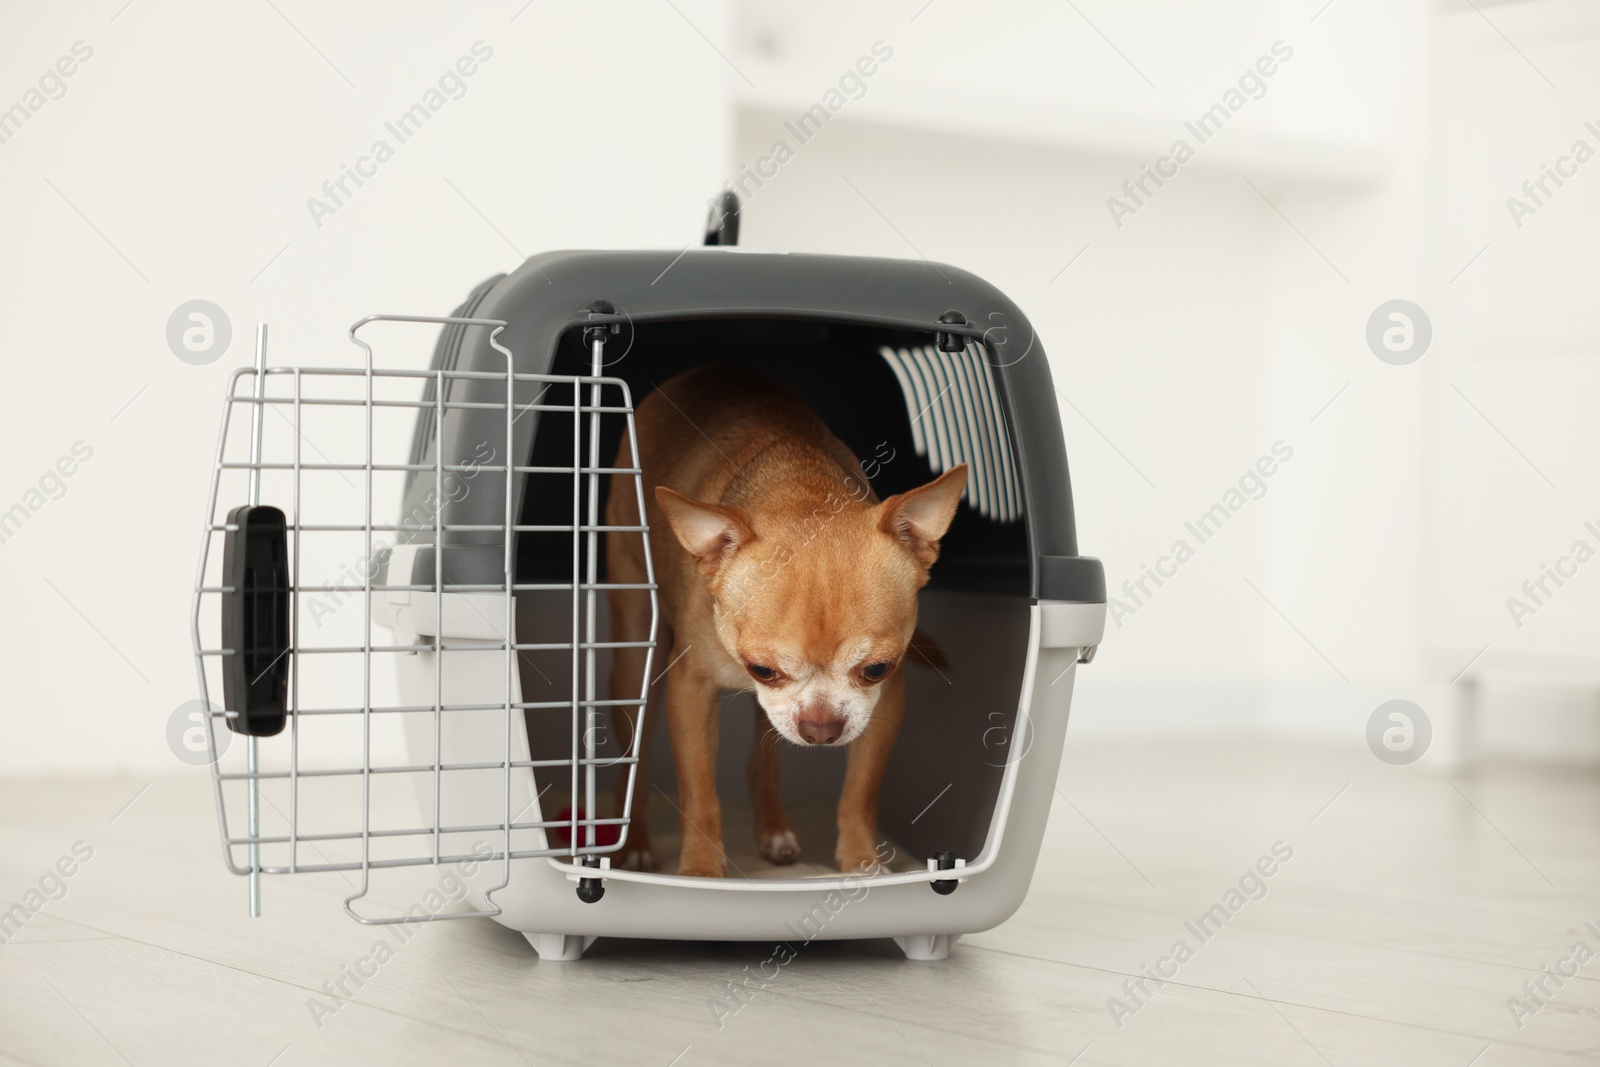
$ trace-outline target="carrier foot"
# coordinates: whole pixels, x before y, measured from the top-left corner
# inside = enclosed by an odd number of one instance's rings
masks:
[[[555,962],[575,961],[581,959],[584,952],[595,940],[595,936],[533,933],[525,933],[526,938],[535,950],[542,961]]]
[[[895,941],[903,951],[908,960],[923,961],[937,961],[947,959],[951,945],[955,939],[950,935],[911,935],[903,937],[894,937]]]

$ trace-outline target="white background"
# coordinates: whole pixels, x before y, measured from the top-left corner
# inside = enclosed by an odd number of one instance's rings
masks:
[[[0,551],[1,766],[13,770],[175,766],[163,732],[173,708],[196,695],[187,621],[198,535],[224,382],[249,356],[255,322],[271,323],[274,363],[349,365],[348,324],[368,312],[446,313],[481,279],[554,248],[678,248],[698,234],[706,199],[882,40],[894,57],[749,203],[741,241],[749,247],[911,257],[954,263],[994,281],[1034,319],[1060,389],[1082,550],[1103,559],[1115,594],[1280,439],[1295,456],[1150,602],[1112,627],[1074,702],[1074,731],[1297,736],[1357,745],[1371,709],[1394,696],[1419,701],[1448,735],[1454,676],[1480,651],[1564,670],[1491,675],[1487,740],[1492,748],[1547,759],[1593,759],[1600,750],[1600,710],[1582,678],[1596,646],[1600,564],[1584,569],[1518,630],[1505,603],[1597,520],[1595,258],[1600,161],[1585,167],[1518,229],[1504,201],[1600,121],[1599,17],[1577,2],[1442,3],[1390,0],[1184,3],[710,2],[383,4],[136,2],[29,5],[10,0],[0,36],[0,109],[14,104],[78,40],[94,54],[0,151],[0,338],[7,374],[0,510],[12,506],[79,440],[94,454]],[[305,204],[480,39],[494,56],[338,213],[316,226]],[[1105,202],[1176,138],[1281,39],[1294,55],[1147,205],[1115,226]],[[1418,302],[1433,319],[1433,347],[1412,366],[1380,363],[1364,340],[1372,309],[1396,297]],[[196,297],[217,302],[233,321],[233,349],[209,367],[180,363],[164,337],[172,309]]]

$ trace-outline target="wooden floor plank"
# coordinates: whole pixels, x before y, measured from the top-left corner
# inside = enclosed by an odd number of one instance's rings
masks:
[[[769,957],[771,945],[602,940],[576,965],[538,961],[519,934],[485,921],[433,924],[407,937],[350,922],[339,907],[355,876],[267,878],[263,918],[247,918],[244,881],[223,870],[207,775],[0,781],[0,898],[15,902],[43,884],[42,905],[0,951],[0,1056],[18,1063],[266,1063],[288,1045],[281,1063],[594,1062],[762,1064],[932,1062],[1135,1064],[1165,1062],[1246,1064],[1387,1063],[1429,1065],[1574,1063],[1594,1059],[1600,1046],[1600,958],[1566,981],[1519,1030],[1505,1004],[1581,937],[1600,950],[1600,861],[1600,824],[1578,814],[1600,808],[1600,781],[1589,775],[1504,769],[1464,782],[1382,764],[1363,751],[1252,744],[1069,745],[1030,898],[1008,923],[965,939],[942,964],[909,964],[890,942],[813,943],[736,1013],[727,991]],[[1203,943],[1188,929],[1280,840],[1295,849],[1251,900]],[[1135,999],[1124,986],[1183,938],[1196,950],[1175,976]],[[393,952],[359,987],[345,976],[381,942]],[[94,852],[61,882],[42,881],[79,841]],[[386,884],[372,906],[405,907],[405,891]]]

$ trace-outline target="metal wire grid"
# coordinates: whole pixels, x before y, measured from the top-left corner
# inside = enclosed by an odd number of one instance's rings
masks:
[[[219,487],[225,471],[248,471],[252,503],[259,503],[262,471],[289,471],[290,621],[287,769],[263,771],[256,756],[258,743],[281,750],[283,738],[249,738],[249,764],[244,772],[225,772],[220,765],[216,723],[238,712],[211,710],[204,718],[224,860],[231,872],[252,877],[252,914],[259,914],[259,875],[360,870],[361,886],[344,902],[347,913],[366,924],[498,916],[492,894],[509,884],[510,860],[551,856],[592,857],[619,849],[626,842],[660,608],[646,525],[602,525],[598,512],[600,476],[623,475],[632,479],[640,517],[646,514],[630,390],[623,379],[602,376],[604,340],[593,340],[591,374],[575,376],[515,373],[513,354],[499,343],[503,320],[377,315],[356,322],[348,335],[365,353],[365,368],[265,367],[265,327],[260,328],[256,369],[241,368],[230,377],[215,457],[193,603],[192,634],[201,699],[212,710],[206,665],[239,650],[207,646],[202,638],[203,606],[233,589],[206,583],[214,542],[237,528],[218,518]],[[373,567],[362,568],[363,642],[358,646],[302,644],[299,595],[328,589],[301,583],[301,535],[361,532],[370,555],[375,532],[417,532],[413,526],[373,522],[373,475],[382,472],[433,473],[433,582],[373,582]],[[368,894],[372,869],[467,862],[483,856],[445,852],[447,834],[499,832],[500,881],[484,893],[489,910],[373,919],[357,914],[352,903]],[[490,327],[490,345],[506,359],[506,373],[438,369],[423,371],[376,368],[371,347],[356,332],[374,321]],[[435,631],[442,631],[446,596],[498,592],[503,606],[501,641],[452,643],[436,632],[429,643],[379,645],[372,641],[373,593],[434,594]],[[302,412],[324,406],[363,409],[365,455],[362,464],[305,461]],[[361,778],[361,828],[321,833],[300,832],[300,780],[356,777]],[[371,785],[374,774],[432,774],[432,820],[429,826],[382,829],[372,827]],[[447,411],[503,410],[506,463],[464,464],[445,462],[443,428]],[[300,658],[309,654],[361,654],[361,706],[302,707]],[[360,767],[301,768],[300,720],[307,717],[361,716],[362,756]],[[374,653],[433,654],[433,703],[374,706],[371,662]],[[505,682],[503,700],[495,703],[444,703],[443,656],[451,651],[502,652]],[[434,420],[432,463],[375,463],[374,411],[406,407]],[[363,523],[310,523],[302,513],[302,473],[313,471],[362,473]],[[566,466],[515,465],[515,421],[528,411],[571,413],[573,420],[573,462]],[[442,544],[446,533],[501,533],[504,550],[501,583],[454,585],[444,581]],[[446,773],[501,770],[501,819],[448,825],[441,818],[441,787]],[[512,772],[568,768],[574,806],[568,819],[516,821],[510,809]],[[371,748],[373,715],[432,715],[433,759],[429,764],[374,765]],[[470,471],[503,475],[504,523],[446,523],[443,508],[445,475]],[[446,762],[443,758],[444,712],[500,711],[504,746],[499,760]],[[571,641],[518,643],[514,636],[516,592],[571,591]],[[513,759],[513,712],[569,709],[573,748],[568,759]],[[518,584],[515,579],[516,534],[562,532],[572,534],[572,581]],[[570,651],[572,692],[567,700],[520,701],[513,698],[517,656],[526,651]],[[516,477],[571,476],[573,520],[568,524],[517,524],[513,513]],[[647,641],[599,641],[596,596],[612,588],[648,591],[651,609]],[[596,658],[599,649],[644,648],[645,659],[638,698],[598,698]],[[646,583],[599,582],[599,536],[613,531],[645,539]],[[598,716],[609,707],[635,707],[634,728],[621,756],[600,758],[596,748]],[[262,835],[258,819],[258,791],[264,780],[287,780],[289,791],[288,834]],[[273,404],[289,409],[293,440],[291,460],[271,462],[261,457],[263,411]],[[623,811],[614,818],[596,818],[595,776],[598,766],[625,765],[628,780]],[[623,416],[633,464],[625,469],[600,465],[601,418]],[[234,409],[243,404],[251,410],[251,457],[246,461],[228,459],[229,428]],[[360,840],[360,861],[301,862],[301,845]],[[504,401],[449,401],[447,384],[466,381],[505,382]],[[513,849],[512,830],[548,831],[559,827],[569,830],[566,847]],[[224,782],[243,781],[248,789],[247,833],[232,833]],[[375,381],[416,379],[430,385],[423,400],[377,399]],[[357,399],[306,395],[308,381],[364,379],[364,396]],[[425,853],[374,858],[373,839],[429,838]],[[288,845],[287,864],[262,864],[262,845]],[[571,404],[541,402],[552,386],[570,387]],[[519,382],[540,390],[532,402],[517,404],[514,393]],[[618,842],[598,845],[596,827],[618,826]],[[268,381],[289,378],[290,396],[269,396]],[[588,459],[582,460],[580,427],[588,426]],[[248,849],[248,864],[237,863],[234,848]],[[607,389],[618,391],[619,403],[604,403]],[[587,514],[580,514],[587,480]],[[581,787],[585,817],[576,809]]]

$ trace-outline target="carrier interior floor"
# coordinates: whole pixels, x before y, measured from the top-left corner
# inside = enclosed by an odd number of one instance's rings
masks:
[[[746,797],[736,796],[722,798],[724,848],[729,860],[729,877],[785,879],[835,877],[841,872],[833,864],[836,830],[834,805],[824,800],[806,799],[785,802],[785,810],[801,844],[801,857],[791,864],[774,864],[761,856],[757,847],[750,805]],[[649,807],[650,837],[660,873],[675,873],[681,846],[679,817],[666,796],[658,793]],[[925,870],[927,860],[912,855],[888,836],[881,837],[880,852],[891,872]],[[552,789],[547,793],[544,808],[549,819],[566,808],[565,794]]]
[[[772,944],[598,940],[577,963],[541,962],[520,934],[483,919],[411,928],[360,926],[342,912],[359,874],[266,878],[262,918],[248,917],[246,882],[223,869],[208,774],[199,768],[168,777],[7,777],[0,786],[0,901],[42,905],[0,938],[0,1063],[43,1064],[474,1064],[865,1064],[1190,1065],[1397,1064],[1448,1067],[1591,1063],[1600,1045],[1600,961],[1558,982],[1547,977],[1580,941],[1600,950],[1600,774],[1496,766],[1470,777],[1380,763],[1367,750],[1245,743],[1068,740],[1057,796],[1028,901],[999,928],[965,937],[942,963],[909,962],[892,942],[806,942],[781,966]],[[93,855],[52,876],[77,843]],[[1514,1019],[1510,997],[1529,1009]]]

